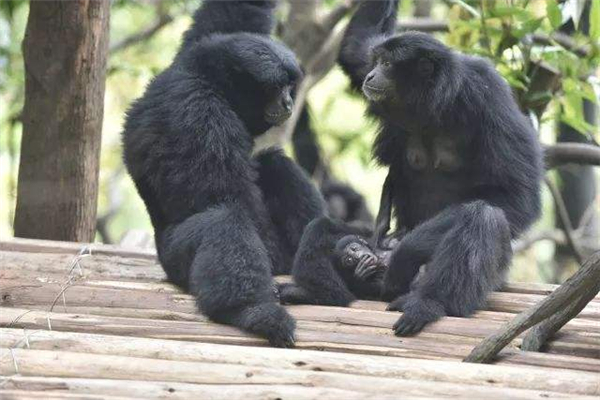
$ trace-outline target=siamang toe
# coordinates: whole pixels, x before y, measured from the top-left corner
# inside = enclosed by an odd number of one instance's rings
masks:
[[[287,329],[278,330],[269,334],[267,338],[270,344],[275,347],[286,348],[291,348],[295,346],[295,338],[293,332],[289,332]]]

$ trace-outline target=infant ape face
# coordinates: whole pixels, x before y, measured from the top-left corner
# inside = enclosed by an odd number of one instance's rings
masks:
[[[365,240],[355,235],[347,235],[340,239],[336,244],[335,252],[341,266],[345,270],[353,272],[354,276],[359,279],[364,281],[377,272],[380,271],[382,266],[379,260]]]
[[[426,95],[428,90],[437,84],[438,79],[446,76],[450,73],[453,56],[451,50],[441,43],[427,34],[415,32],[409,32],[388,39],[372,48],[373,68],[363,81],[363,91],[369,100],[375,102],[385,102],[400,105],[410,104],[416,102],[418,98]]]

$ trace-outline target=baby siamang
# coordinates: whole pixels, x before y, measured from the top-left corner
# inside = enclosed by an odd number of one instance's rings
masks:
[[[384,274],[387,269],[388,252],[376,250],[361,236],[366,231],[327,217],[322,217],[310,223],[306,228],[292,271],[294,282],[279,285],[279,295],[282,303],[318,304],[347,306],[352,300],[359,299],[379,300],[381,294]]]
[[[150,215],[154,228],[159,260],[170,280],[196,295],[199,308],[213,320],[233,325],[265,337],[275,346],[291,346],[294,342],[295,322],[279,304],[273,286],[272,274],[288,272],[303,229],[313,219],[323,215],[323,199],[302,170],[279,151],[269,150],[252,158],[253,138],[287,119],[291,114],[295,87],[301,72],[291,52],[265,35],[271,30],[273,1],[205,1],[194,17],[194,21],[172,65],[153,80],[142,97],[136,101],[128,112],[123,137],[125,162]]]
[[[369,112],[381,125],[373,148],[378,163],[389,167],[389,175],[384,186],[381,209],[376,224],[376,244],[389,227],[390,213],[394,207],[397,228],[407,231],[392,252],[388,271],[384,279],[383,300],[394,300],[389,306],[389,310],[402,310],[404,314],[393,327],[397,335],[409,335],[418,332],[427,324],[445,315],[467,316],[483,305],[487,294],[501,285],[512,255],[510,242],[534,222],[540,211],[540,183],[542,175],[541,149],[534,130],[515,102],[509,87],[488,61],[455,52],[427,34],[410,32],[396,36],[388,36],[394,29],[397,1],[364,1],[351,20],[342,43],[339,62],[355,86],[362,88],[370,103]],[[297,279],[298,284],[311,293],[323,293],[322,287],[332,286],[329,304],[345,304],[347,297],[336,280],[324,281],[330,275],[320,271],[314,278]],[[424,263],[424,272],[411,288],[411,283]]]

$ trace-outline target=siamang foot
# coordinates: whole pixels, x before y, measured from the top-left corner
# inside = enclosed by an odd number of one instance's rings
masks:
[[[295,323],[290,325],[289,321],[283,321],[279,328],[267,333],[267,339],[272,347],[287,348],[291,348],[295,346],[295,338],[294,333],[295,327]]]
[[[220,312],[212,318],[217,322],[233,325],[267,339],[272,346],[279,347],[293,347],[295,343],[294,333],[296,325],[295,321],[281,305],[275,302],[266,302],[261,304],[250,305],[227,312]]]
[[[295,343],[295,338],[294,333],[296,325],[295,321],[282,306],[276,303],[269,303],[263,306],[260,306],[260,310],[257,310],[260,317],[255,321],[255,325],[249,328],[260,334],[264,335],[272,346],[285,348],[294,347]]]
[[[440,302],[433,300],[420,298],[412,294],[408,294],[394,301],[394,307],[401,307],[404,313],[393,326],[393,330],[397,336],[409,336],[414,335],[421,331],[427,324],[437,320],[446,314],[443,306]]]
[[[279,300],[281,304],[312,304],[311,298],[306,290],[294,283],[282,283],[277,286]]]

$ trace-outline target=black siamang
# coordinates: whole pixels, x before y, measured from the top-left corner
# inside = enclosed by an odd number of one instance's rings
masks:
[[[509,87],[488,61],[455,52],[427,34],[411,32],[389,37],[395,25],[397,1],[369,1],[363,3],[352,18],[342,43],[339,62],[356,87],[361,87],[369,100],[369,113],[379,121],[380,127],[373,149],[378,163],[389,167],[389,174],[384,187],[380,213],[377,219],[374,243],[378,243],[389,225],[390,211],[394,208],[397,226],[407,232],[393,250],[381,298],[391,302],[388,309],[404,311],[403,315],[393,327],[397,335],[409,335],[418,332],[427,324],[445,315],[467,316],[483,305],[487,294],[501,285],[512,255],[510,242],[534,222],[540,211],[540,184],[542,173],[541,149],[534,130],[515,102]],[[334,287],[329,304],[343,304],[348,297],[336,287],[337,281],[315,283],[307,278],[297,281],[307,292],[320,294],[326,286]],[[410,287],[422,264],[426,266],[421,277]]]
[[[288,273],[304,227],[313,219],[323,214],[323,199],[302,170],[279,151],[268,150],[252,158],[253,138],[287,119],[291,113],[296,82],[301,73],[293,55],[288,49],[269,38],[274,1],[217,1],[206,0],[194,16],[194,21],[172,65],[153,80],[142,97],[136,101],[128,112],[123,137],[125,162],[150,215],[154,228],[159,260],[170,280],[196,295],[199,308],[213,320],[234,325],[265,337],[275,346],[291,346],[294,342],[295,322],[278,302],[271,274]]]

